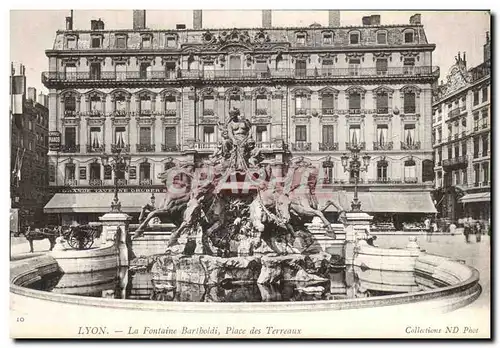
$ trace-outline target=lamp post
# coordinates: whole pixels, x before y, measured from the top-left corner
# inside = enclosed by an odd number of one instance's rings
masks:
[[[116,153],[110,156],[105,154],[100,157],[104,166],[111,165],[113,172],[114,176],[115,186],[114,198],[111,204],[111,213],[121,213],[121,204],[118,198],[118,183],[117,174],[121,172],[125,172],[130,164],[131,156],[129,155],[125,155],[121,154],[121,150],[122,149],[118,148]],[[109,163],[111,157],[112,162]]]
[[[344,154],[341,158],[342,166],[344,167],[344,171],[347,171],[354,174],[355,181],[354,192],[354,196],[353,200],[351,204],[351,208],[353,212],[361,212],[361,203],[358,198],[358,186],[359,176],[360,172],[364,172],[367,171],[371,157],[365,153],[362,157],[360,155],[361,148],[360,144],[355,143],[347,149],[349,149],[351,153],[351,156]],[[360,157],[362,158],[362,162],[360,161]]]

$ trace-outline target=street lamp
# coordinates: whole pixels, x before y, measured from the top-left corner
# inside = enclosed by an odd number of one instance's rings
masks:
[[[341,158],[341,162],[344,170],[354,174],[355,181],[354,192],[354,197],[351,206],[353,212],[361,212],[361,203],[358,198],[358,187],[359,173],[367,171],[371,158],[367,153],[361,157],[362,161],[361,163],[360,158],[360,152],[362,148],[359,144],[353,144],[353,146],[347,148],[351,151],[351,156],[344,154]]]
[[[111,165],[114,175],[115,185],[114,199],[111,203],[111,212],[116,213],[121,213],[121,204],[118,198],[118,184],[117,173],[125,172],[128,168],[130,163],[131,157],[130,155],[122,155],[119,147],[114,155],[109,156],[105,154],[100,157],[104,166]],[[112,162],[109,163],[111,157]]]

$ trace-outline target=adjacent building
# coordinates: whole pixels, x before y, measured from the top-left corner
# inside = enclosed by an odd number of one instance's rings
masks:
[[[314,23],[306,27],[273,27],[271,11],[262,11],[262,28],[215,29],[203,27],[201,10],[194,11],[192,29],[181,23],[172,29],[154,30],[147,28],[145,11],[135,10],[133,14],[133,28],[128,30],[108,30],[102,20],[92,20],[90,30],[75,30],[68,16],[66,30],[57,31],[53,48],[46,51],[50,67],[41,77],[49,92],[50,125],[49,184],[56,194],[46,208],[47,212],[61,215],[63,222],[94,220],[109,209],[114,182],[119,184],[123,210],[135,216],[152,195],[164,190],[157,175],[176,161],[198,162],[213,152],[221,138],[217,124],[227,121],[229,109],[236,108],[253,123],[253,136],[278,174],[289,157],[304,157],[322,168],[324,189],[348,209],[355,181],[342,167],[341,158],[351,144],[360,144],[372,159],[367,172],[362,174],[359,187],[362,208],[390,221],[402,221],[402,214],[436,212],[429,194],[433,187],[432,106],[432,86],[439,75],[439,69],[432,66],[432,56],[435,46],[427,41],[420,14],[413,15],[405,25],[383,25],[379,15],[360,18],[360,26],[340,26],[340,11],[330,11],[328,27]],[[131,164],[125,174],[116,178],[102,157],[110,155],[118,149],[131,155]]]
[[[486,32],[486,39],[483,62],[474,68],[467,68],[466,52],[455,57],[456,62],[449,70],[446,83],[441,82],[437,87],[433,103],[433,145],[436,159],[435,166],[438,207],[441,216],[450,220],[456,220],[465,217],[471,217],[475,219],[489,220],[491,215],[491,81],[491,59],[490,36]]]
[[[11,180],[10,184],[12,225],[11,229],[15,231],[21,226],[28,224],[41,224],[45,223],[43,211],[44,205],[49,201],[48,190],[48,159],[47,155],[48,149],[48,134],[49,114],[47,105],[48,97],[42,93],[37,96],[37,90],[31,87],[26,89],[25,67],[23,65],[17,66],[12,65],[10,97],[11,98],[10,149],[10,164]]]

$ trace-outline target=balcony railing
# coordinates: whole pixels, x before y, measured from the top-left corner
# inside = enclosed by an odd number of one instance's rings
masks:
[[[388,184],[386,185],[395,184],[401,184],[410,183],[412,182],[407,182],[400,179],[385,178],[381,177],[376,179],[371,179],[367,180],[367,183],[370,184]]]
[[[296,108],[295,111],[295,115],[306,115],[308,114],[308,110],[310,109],[306,108]]]
[[[177,152],[181,151],[181,147],[180,145],[162,144],[161,146],[162,152]]]
[[[103,181],[100,179],[89,179],[89,186],[101,186],[103,185]]]
[[[404,150],[418,150],[421,148],[421,144],[419,140],[418,142],[411,143],[401,142],[401,149]]]
[[[335,113],[335,109],[333,108],[322,108],[322,115],[334,115]]]
[[[111,113],[112,118],[113,117],[124,117],[128,115],[129,113],[125,110],[116,110]]]
[[[348,111],[349,114],[361,114],[362,112],[362,110],[358,108],[349,108]]]
[[[125,179],[115,179],[115,184],[118,186],[127,186],[127,180]]]
[[[139,181],[139,185],[142,186],[151,186],[152,184],[152,179],[142,179]]]
[[[76,111],[72,110],[65,110],[64,112],[64,116],[67,117],[76,117],[80,114]]]
[[[358,147],[362,150],[366,150],[366,143],[364,142],[357,142],[355,143],[351,142],[347,142],[345,143],[346,149],[355,148],[353,147]]]
[[[292,144],[292,151],[311,151],[311,144],[310,142],[298,141],[293,143]]]
[[[465,111],[465,107],[457,107],[449,111],[448,116],[448,118],[453,118],[458,116],[463,112]]]
[[[467,156],[459,156],[457,157],[443,160],[443,167],[455,166],[456,165],[467,164]]]
[[[411,184],[418,183],[418,178],[416,177],[405,177],[404,180],[405,183],[409,183]]]
[[[214,116],[214,114],[215,114],[213,109],[203,109],[203,116]]]
[[[177,114],[177,110],[175,109],[167,109],[164,111],[164,115],[167,116],[176,116]]]
[[[126,152],[130,152],[130,145],[125,145],[111,144],[111,152],[114,153],[119,152],[117,151]]]
[[[105,144],[98,146],[87,145],[86,147],[87,149],[87,153],[101,153],[105,151]]]
[[[258,148],[269,149],[273,147],[273,143],[268,141],[264,141],[260,142],[256,142],[256,147]]]
[[[139,152],[155,152],[155,144],[136,144],[136,151]]]
[[[338,142],[330,142],[324,143],[320,142],[319,145],[319,150],[322,151],[338,151]]]
[[[149,116],[153,115],[153,111],[150,109],[143,109],[139,111],[139,115],[142,116]]]
[[[89,111],[80,112],[80,115],[86,117],[102,117],[104,116],[104,112],[100,110],[87,110]]]
[[[138,71],[130,71],[117,73],[113,71],[105,71],[98,74],[92,74],[89,72],[77,72],[73,73],[59,72],[45,72],[41,75],[43,84],[54,82],[75,82],[102,80],[107,81],[154,80],[203,79],[263,79],[276,78],[311,79],[352,78],[359,78],[380,76],[380,72],[375,68],[344,68],[312,69],[269,69],[266,71],[255,69],[231,69],[210,71],[179,69],[177,74],[165,71],[156,71],[145,74]],[[391,77],[402,77],[406,78],[410,76],[418,77],[433,76],[439,72],[439,67],[422,66],[409,68],[399,67],[388,68],[384,76]]]
[[[80,145],[75,145],[77,144],[72,145],[68,145],[66,144],[61,146],[61,152],[66,153],[79,153],[80,151]]]
[[[196,149],[200,149],[209,150],[216,149],[218,144],[217,142],[198,142],[194,144]]]
[[[264,116],[268,114],[268,110],[265,108],[257,108],[255,111],[255,115],[258,116]]]
[[[65,186],[77,186],[78,184],[78,180],[74,179],[66,179],[65,182]]]
[[[462,131],[461,133],[461,137],[463,138],[466,137],[466,131]]]
[[[387,107],[383,108],[378,108],[376,109],[376,113],[379,114],[384,115],[389,114],[389,108]]]
[[[386,142],[382,143],[378,142],[374,142],[373,145],[373,149],[376,150],[383,150],[385,151],[389,150],[393,150],[393,142]]]
[[[415,114],[416,112],[416,107],[414,106],[407,106],[403,108],[403,113],[406,114]]]

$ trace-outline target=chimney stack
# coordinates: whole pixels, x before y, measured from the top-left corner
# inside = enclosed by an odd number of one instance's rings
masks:
[[[68,17],[66,17],[66,30],[73,30],[73,10],[71,10],[71,15]]]
[[[483,47],[483,62],[489,61],[491,58],[491,50],[490,35],[489,31],[487,32],[486,33],[486,42]]]
[[[193,10],[193,29],[197,30],[201,30],[203,26],[202,25],[202,10]]]
[[[371,15],[370,17],[370,21],[371,25],[380,25],[381,23],[381,16],[379,15]]]
[[[146,27],[146,10],[133,10],[133,28],[134,30],[138,30],[145,29]]]
[[[330,10],[328,11],[329,15],[329,27],[340,27],[340,11],[336,10]]]
[[[410,17],[410,24],[415,25],[420,25],[421,23],[421,14],[416,14]]]
[[[48,107],[48,96],[40,92],[40,94],[38,96],[38,103],[46,107]]]
[[[363,16],[362,19],[362,24],[363,26],[367,26],[371,24],[371,17],[369,16]]]
[[[91,30],[104,30],[104,23],[100,18],[97,20],[91,20]]]
[[[265,28],[271,28],[272,26],[272,10],[262,10],[262,27]]]
[[[33,101],[31,102],[36,102],[37,97],[36,90],[34,87],[28,87],[28,93],[27,99]]]

